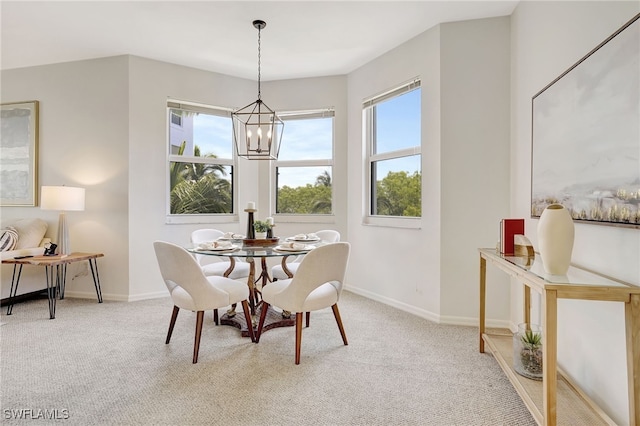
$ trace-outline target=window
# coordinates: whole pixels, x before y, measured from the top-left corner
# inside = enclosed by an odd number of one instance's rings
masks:
[[[333,132],[334,110],[291,113],[279,114],[285,125],[278,160],[274,161],[275,180],[276,184],[275,198],[276,214],[304,215],[330,215],[333,211],[332,173],[333,159]]]
[[[233,213],[234,187],[234,160],[231,116],[229,110],[193,104],[170,101],[168,105],[168,132],[169,146],[168,165],[169,169],[168,210],[170,215],[196,215],[229,214]]]
[[[420,80],[415,80],[391,91],[373,98],[363,103],[365,125],[365,141],[367,145],[368,179],[369,194],[368,201],[368,216],[421,218],[421,97]]]

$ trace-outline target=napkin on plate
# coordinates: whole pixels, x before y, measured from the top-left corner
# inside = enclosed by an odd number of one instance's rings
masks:
[[[201,249],[209,250],[216,249],[224,249],[226,248],[230,249],[234,247],[230,241],[214,241],[212,242],[208,242],[200,243],[198,247]]]
[[[235,233],[231,232],[226,232],[223,236],[223,238],[228,239],[241,239],[244,237],[240,234]]]
[[[305,244],[298,243],[292,242],[288,242],[281,245],[282,248],[294,250],[303,250],[306,248]]]

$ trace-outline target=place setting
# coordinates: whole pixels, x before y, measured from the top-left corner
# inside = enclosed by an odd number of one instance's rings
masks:
[[[286,242],[275,247],[274,248],[275,251],[286,252],[300,252],[309,251],[315,248],[315,246],[298,242]],[[320,239],[316,240],[317,241]]]
[[[239,247],[235,245],[229,240],[219,240],[214,241],[210,242],[206,242],[198,244],[196,251],[207,252],[231,252],[235,251],[239,249]]]
[[[245,235],[237,233],[230,232],[226,232],[225,234],[217,239],[217,241],[241,241],[241,240],[245,239]]]
[[[296,242],[316,242],[320,241],[320,238],[314,233],[309,233],[305,234],[298,234],[294,236],[286,238],[287,241]]]

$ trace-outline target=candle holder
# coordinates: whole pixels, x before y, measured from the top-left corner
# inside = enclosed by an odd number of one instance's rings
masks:
[[[248,213],[248,222],[246,236],[247,239],[255,239],[254,220],[254,212],[258,211],[256,209],[245,209],[244,211]]]

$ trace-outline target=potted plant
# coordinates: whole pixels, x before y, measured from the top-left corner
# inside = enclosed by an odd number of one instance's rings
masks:
[[[254,230],[256,234],[256,239],[263,239],[266,237],[266,233],[271,229],[271,224],[267,221],[255,220],[254,223]]]
[[[514,368],[516,372],[524,376],[532,379],[541,380],[543,371],[542,334],[538,325],[520,324],[518,332],[514,334]]]

